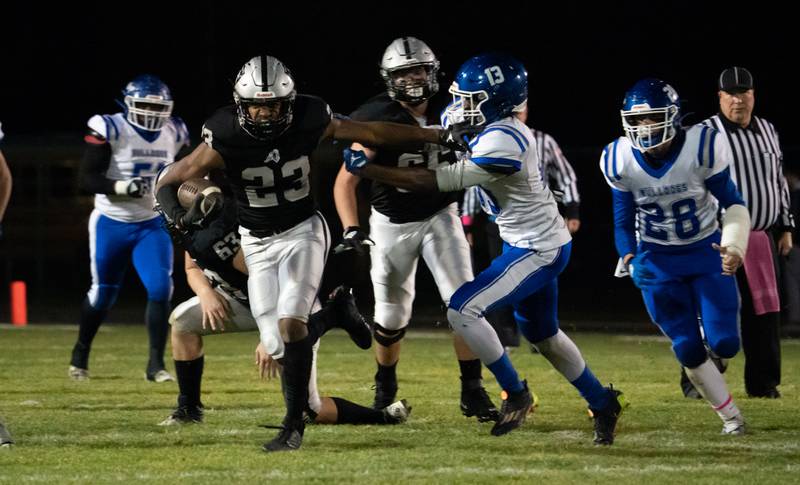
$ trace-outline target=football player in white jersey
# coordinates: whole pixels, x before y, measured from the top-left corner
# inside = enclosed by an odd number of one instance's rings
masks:
[[[606,146],[601,156],[600,168],[612,189],[616,247],[621,259],[618,274],[628,272],[641,292],[648,311],[653,321],[672,342],[673,351],[694,385],[722,419],[724,435],[745,433],[745,423],[729,392],[723,377],[710,359],[703,341],[703,334],[709,347],[718,357],[729,359],[737,353],[740,345],[738,325],[739,295],[733,274],[742,263],[747,247],[750,226],[749,215],[741,196],[730,176],[731,153],[726,141],[713,128],[697,125],[685,130],[679,126],[679,106],[677,92],[664,81],[648,78],[638,82],[626,93],[621,114],[625,135]],[[720,233],[717,217],[719,206],[725,210]]]
[[[153,211],[154,201],[152,188],[158,171],[165,165],[173,162],[181,149],[189,146],[188,131],[183,121],[172,116],[173,99],[168,87],[154,75],[141,75],[130,81],[123,90],[123,112],[109,115],[95,115],[89,119],[84,156],[81,165],[80,181],[83,191],[95,194],[95,207],[89,220],[90,253],[92,284],[81,309],[79,335],[73,350],[68,375],[75,380],[89,379],[88,364],[91,345],[97,331],[117,297],[126,271],[131,261],[147,291],[148,298],[145,320],[149,336],[149,358],[145,374],[147,380],[161,382],[174,380],[165,369],[164,353],[169,326],[168,322],[172,285],[173,250],[169,236],[162,226],[160,217]]]
[[[413,193],[380,183],[371,184],[370,237],[359,226],[356,191],[360,178],[341,167],[333,190],[336,207],[345,230],[343,241],[333,252],[362,247],[366,243],[375,245],[370,250],[371,268],[370,273],[375,295],[374,330],[376,362],[374,409],[381,409],[394,402],[398,389],[396,373],[403,338],[410,319],[415,292],[415,276],[420,256],[424,259],[437,285],[442,300],[446,305],[457,288],[473,277],[468,242],[459,227],[456,193]],[[351,114],[351,118],[360,121],[390,121],[417,126],[430,126],[439,114],[431,107],[439,87],[438,79],[439,61],[427,44],[413,37],[401,37],[393,41],[384,51],[380,71],[386,85],[386,91],[370,99]],[[455,335],[454,346],[461,373],[461,410],[466,417],[476,416],[480,422],[497,420],[498,412],[482,385],[481,363],[459,335]],[[455,153],[430,143],[419,150],[378,150],[355,143],[352,148],[365,150],[372,163],[391,166],[424,166],[432,168],[455,161]]]
[[[480,200],[485,211],[495,216],[505,252],[473,280],[461,286],[453,295],[448,306],[448,319],[453,329],[463,337],[473,351],[495,376],[506,395],[497,421],[492,430],[493,435],[506,434],[522,424],[532,407],[533,399],[525,381],[520,380],[496,334],[483,315],[488,311],[506,305],[513,305],[521,332],[580,392],[587,401],[595,419],[595,444],[613,444],[615,426],[622,408],[618,390],[603,387],[589,369],[575,344],[558,328],[557,309],[557,277],[567,264],[571,247],[571,238],[551,192],[545,188],[541,179],[533,134],[519,118],[527,105],[527,72],[520,62],[506,54],[484,54],[472,58],[462,65],[450,90],[454,98],[447,111],[448,124],[452,125],[465,123],[483,129],[471,142],[471,155],[452,165],[443,166],[436,169],[387,167],[371,164],[363,152],[344,150],[347,169],[362,176],[408,190],[421,191],[456,191],[474,185],[480,186]]]

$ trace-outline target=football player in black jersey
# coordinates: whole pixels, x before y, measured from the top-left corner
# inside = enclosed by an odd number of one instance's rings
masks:
[[[287,412],[279,435],[262,446],[265,451],[295,450],[301,446],[304,432],[303,415],[312,360],[312,346],[318,337],[306,323],[316,297],[329,247],[330,235],[322,215],[316,211],[309,184],[309,154],[326,138],[361,142],[369,146],[415,147],[427,143],[443,143],[466,151],[468,145],[455,129],[433,130],[392,123],[364,123],[334,117],[328,105],[320,98],[296,93],[294,80],[283,63],[271,56],[262,55],[253,58],[241,68],[234,85],[234,104],[221,108],[208,119],[203,128],[203,142],[190,155],[170,166],[159,182],[156,195],[168,218],[183,227],[206,224],[211,214],[190,217],[177,201],[176,188],[186,180],[204,176],[212,169],[223,168],[237,200],[242,250],[249,274],[248,285],[251,310],[263,335],[266,328],[277,326],[285,346],[283,361]]]
[[[474,278],[469,247],[460,223],[455,193],[435,192],[411,192],[377,182],[371,184],[370,236],[359,227],[356,190],[361,178],[341,167],[334,188],[334,200],[345,232],[343,242],[335,248],[335,252],[371,246],[371,277],[375,294],[374,332],[377,365],[374,408],[380,409],[394,401],[398,389],[396,370],[400,355],[401,342],[410,319],[415,292],[415,275],[420,255],[424,259],[433,276],[445,305],[458,287]],[[379,70],[386,84],[387,91],[370,99],[350,115],[352,119],[363,121],[389,121],[424,127],[439,116],[431,104],[431,98],[437,93],[439,61],[425,43],[413,37],[400,37],[386,48]],[[461,337],[454,335],[454,345],[461,372],[461,409],[465,416],[476,416],[480,422],[495,420],[499,414],[482,385],[480,360],[473,354]],[[373,163],[397,167],[423,166],[433,170],[439,165],[457,161],[453,152],[431,144],[415,151],[381,150],[355,143],[352,148],[365,151]]]
[[[179,388],[177,408],[159,425],[163,426],[202,422],[201,384],[204,365],[203,336],[215,334],[258,330],[258,326],[250,311],[247,293],[247,271],[240,245],[235,200],[227,194],[228,199],[219,217],[215,218],[208,227],[189,232],[177,230],[174,224],[166,223],[173,237],[185,250],[185,266],[188,283],[196,295],[176,307],[170,316],[172,348]],[[399,424],[407,418],[410,408],[404,400],[393,403],[380,410],[367,408],[338,397],[320,397],[316,383],[316,371],[312,368],[307,412],[309,419],[318,424]],[[342,286],[334,290],[326,306],[309,317],[308,325],[318,327],[315,333],[321,335],[334,326],[344,328],[358,346],[365,349],[371,345],[371,334],[368,325],[358,311],[352,294]],[[270,345],[259,344],[258,362],[263,378],[268,367],[275,369],[273,358],[279,362],[285,349],[279,334],[271,332],[265,339]]]

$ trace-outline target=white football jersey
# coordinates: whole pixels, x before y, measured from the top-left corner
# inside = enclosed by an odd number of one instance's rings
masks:
[[[4,134],[2,130],[2,122],[0,122],[0,141],[2,141],[4,137]]]
[[[534,137],[530,129],[513,115],[490,124],[470,144],[472,152],[468,160],[494,175],[488,181],[480,181],[478,192],[481,205],[485,212],[494,216],[502,239],[513,247],[544,251],[562,246],[572,240],[552,193],[543,183]]]
[[[127,121],[123,112],[111,115],[94,115],[88,122],[88,126],[106,139],[111,146],[112,154],[108,169],[105,176],[113,180],[125,180],[137,177],[143,178],[145,183],[145,195],[141,198],[133,198],[111,194],[95,194],[95,208],[104,215],[112,219],[124,222],[136,222],[152,219],[159,216],[153,211],[154,201],[153,189],[156,175],[163,166],[173,162],[180,148],[189,144],[188,131],[183,121],[174,117],[169,119],[164,125],[158,137],[152,142],[145,140]]]
[[[667,161],[659,170],[647,165],[641,152],[634,148],[627,137],[620,137],[605,148],[600,159],[600,167],[609,185],[615,189],[632,193],[636,206],[636,218],[637,236],[640,241],[670,246],[683,246],[706,238],[718,229],[718,201],[705,186],[705,181],[729,167],[731,156],[730,149],[723,137],[717,135],[716,130],[696,124],[685,131],[685,141],[673,161]]]

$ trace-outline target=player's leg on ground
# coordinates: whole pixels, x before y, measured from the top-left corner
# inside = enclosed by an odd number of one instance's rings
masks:
[[[375,245],[370,250],[371,267],[370,272],[375,296],[374,331],[376,365],[374,409],[382,409],[395,401],[398,390],[398,384],[396,372],[401,350],[402,339],[411,316],[412,306],[415,294],[415,277],[419,256],[419,241],[406,235],[400,244],[394,236],[401,228],[396,224],[381,223],[373,213],[371,220],[371,236],[375,241]]]
[[[474,278],[470,254],[470,248],[462,229],[456,204],[452,204],[440,211],[423,224],[424,234],[421,245],[421,254],[434,279],[443,302],[447,307],[453,294],[460,287]],[[480,422],[497,420],[498,412],[482,385],[481,362],[460,335],[454,334],[453,345],[459,363],[461,386],[460,406],[463,414],[469,417],[476,416]]]
[[[699,306],[705,337],[711,351],[721,359],[732,359],[738,352],[740,345],[738,322],[739,316],[739,297],[735,279],[718,273],[714,273],[697,277],[691,282],[695,300]],[[741,434],[745,432],[744,421],[729,391],[725,380],[714,361],[710,359],[693,369],[687,369],[687,376],[692,380],[700,394],[707,399],[725,424],[723,431],[728,434]]]
[[[693,290],[689,283],[670,281],[646,288],[642,292],[645,304],[652,319],[671,340],[673,352],[680,363],[686,368],[687,376],[701,394],[716,411],[725,410],[727,405],[733,403],[726,385],[722,376],[710,360],[702,338],[696,316],[699,309],[694,300]]]
[[[113,220],[102,215],[96,210],[91,213],[89,222],[90,266],[92,277],[92,284],[82,305],[79,324],[79,335],[72,352],[70,374],[75,379],[88,379],[88,360],[93,340],[108,311],[116,301],[122,281],[129,263],[133,241],[130,237],[129,224]]]
[[[133,250],[133,263],[139,276],[147,291],[148,299],[145,315],[145,321],[149,338],[149,355],[146,376],[148,380],[161,382],[174,379],[165,371],[164,355],[169,329],[168,320],[170,312],[170,302],[173,288],[172,284],[173,250],[169,235],[162,229],[160,219],[153,219],[142,224],[137,242]]]

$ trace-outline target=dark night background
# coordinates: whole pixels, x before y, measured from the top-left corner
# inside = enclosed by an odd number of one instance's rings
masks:
[[[174,113],[186,120],[196,144],[204,117],[231,99],[230,82],[246,59],[263,51],[279,58],[292,69],[300,92],[322,96],[337,112],[348,113],[383,87],[376,71],[383,49],[396,37],[409,34],[425,41],[441,59],[443,95],[459,65],[470,56],[486,50],[506,50],[521,59],[529,69],[530,124],[554,135],[577,171],[582,200],[582,230],[576,235],[572,263],[562,278],[561,309],[564,321],[645,321],[642,301],[629,281],[618,281],[610,276],[616,260],[613,248],[609,192],[596,165],[602,146],[621,134],[618,110],[624,91],[641,77],[659,77],[671,83],[681,95],[686,122],[697,122],[717,111],[716,79],[722,69],[731,65],[745,66],[755,75],[756,113],[772,121],[780,131],[788,168],[798,164],[797,117],[793,113],[797,40],[788,11],[764,1],[747,5],[709,2],[606,2],[602,6],[573,2],[374,2],[365,4],[293,2],[292,7],[276,7],[277,2],[195,2],[184,4],[165,2],[77,3],[46,7],[36,2],[15,3],[0,20],[0,117],[6,137],[2,147],[14,176],[14,191],[4,224],[6,238],[0,245],[3,278],[27,280],[31,321],[73,321],[89,282],[86,225],[92,198],[77,193],[76,171],[85,123],[92,114],[117,112],[114,100],[128,79],[144,71],[158,75],[170,86],[176,100]],[[341,234],[334,212],[330,212],[332,178],[337,167],[330,148],[320,155],[315,187],[334,234]],[[131,274],[111,320],[139,321],[144,296],[142,286]],[[350,258],[331,257],[325,288],[335,285],[343,273],[351,279],[358,264]],[[417,301],[435,313],[436,290],[422,270]],[[176,303],[187,295],[180,262],[176,263]],[[361,289],[358,295],[368,301],[368,282],[349,279]],[[7,296],[0,297],[0,321],[7,321]]]

